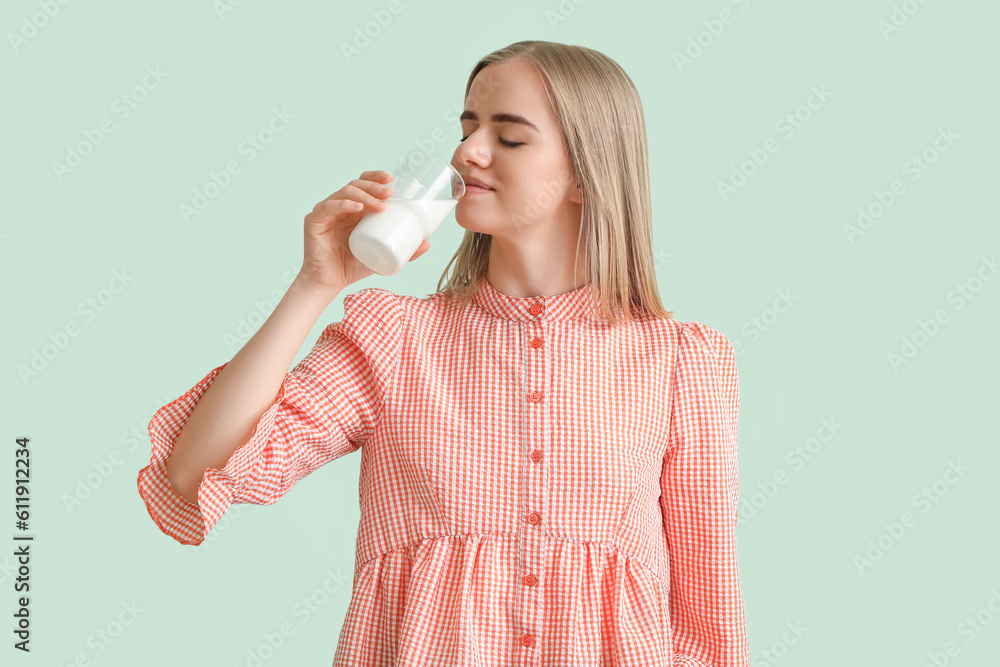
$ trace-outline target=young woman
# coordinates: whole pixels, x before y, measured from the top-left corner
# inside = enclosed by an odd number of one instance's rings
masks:
[[[494,52],[477,64],[468,81],[461,139],[451,160],[468,185],[455,210],[466,237],[452,259],[455,269],[444,288],[422,300],[372,287],[346,296],[344,319],[327,327],[309,354],[289,372],[290,362],[322,312],[346,287],[372,274],[348,252],[347,236],[366,212],[382,210],[392,188],[387,171],[368,171],[315,206],[306,217],[303,268],[270,318],[236,356],[155,414],[149,428],[153,446],[150,464],[139,473],[138,489],[159,529],[183,544],[199,544],[231,503],[273,504],[303,477],[331,460],[362,449],[359,527],[352,598],[335,653],[334,665],[572,665],[748,667],[750,663],[736,548],[738,383],[733,346],[719,331],[698,322],[678,322],[660,304],[654,271],[646,135],[640,98],[630,79],[613,60],[589,48],[527,40]]]

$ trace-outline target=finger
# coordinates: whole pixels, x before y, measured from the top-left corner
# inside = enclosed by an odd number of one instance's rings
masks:
[[[381,199],[387,199],[390,195],[389,189],[382,189],[382,186],[368,182],[362,182],[362,185],[350,185],[345,187],[345,193],[349,198],[363,203],[366,207],[380,210],[385,207],[385,202]]]
[[[427,240],[424,240],[418,248],[418,249],[410,259],[409,261],[413,261],[429,250],[429,244]]]
[[[334,216],[345,211],[360,211],[365,207],[365,203],[351,198],[345,198],[342,194],[336,198],[331,197],[317,203],[313,209],[313,214],[320,214],[326,217]]]
[[[356,179],[350,183],[348,187],[355,187],[376,197],[381,198],[387,198],[391,196],[392,188],[386,185],[371,181]]]
[[[361,180],[375,181],[381,183],[391,181],[393,177],[390,172],[383,170],[364,171],[360,176]]]
[[[328,199],[318,203],[314,210],[314,214],[320,216],[316,222],[326,224],[333,221],[337,215],[347,212],[359,212],[364,208],[364,204],[350,199]]]
[[[364,171],[359,179],[352,180],[349,184],[367,189],[374,193],[378,193],[384,182],[388,182],[392,180],[392,176],[389,172],[382,170]],[[314,206],[314,210],[320,206],[324,201],[343,198],[344,187],[326,197],[323,201],[319,202]],[[391,193],[385,195],[387,199]]]

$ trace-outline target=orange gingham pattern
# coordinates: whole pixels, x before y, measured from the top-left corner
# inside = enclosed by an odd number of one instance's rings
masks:
[[[149,465],[138,473],[138,490],[159,530],[183,544],[200,544],[231,503],[271,504],[322,464],[361,448],[360,509],[352,596],[332,665],[593,666],[747,667],[750,663],[736,550],[738,382],[733,346],[721,333],[703,324],[641,316],[637,323],[615,331],[589,313],[587,287],[552,297],[515,298],[501,293],[487,281],[473,303],[459,311],[438,294],[422,300],[373,287],[345,297],[343,321],[328,325],[310,353],[286,375],[274,400],[244,444],[221,470],[207,469],[195,506],[174,493],[165,476],[165,460],[191,411],[225,363],[155,414],[148,428],[153,446]]]

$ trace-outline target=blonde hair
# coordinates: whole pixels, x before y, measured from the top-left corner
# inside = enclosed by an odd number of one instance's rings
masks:
[[[614,60],[590,48],[545,41],[530,40],[517,42],[481,58],[470,74],[466,88],[466,100],[476,75],[489,64],[521,59],[533,63],[542,74],[546,90],[564,137],[575,178],[584,192],[580,231],[577,238],[578,257],[581,242],[585,243],[585,260],[589,266],[591,301],[595,314],[616,326],[632,321],[639,308],[656,317],[673,318],[673,311],[667,311],[660,301],[654,266],[647,138],[641,100],[632,80]],[[463,307],[472,301],[484,281],[488,267],[492,235],[466,230],[463,240],[439,280],[437,290]],[[445,278],[453,265],[455,269],[450,278]]]

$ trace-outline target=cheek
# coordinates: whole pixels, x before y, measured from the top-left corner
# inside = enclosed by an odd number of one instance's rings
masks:
[[[545,178],[540,176],[536,181],[531,184],[530,190],[526,190],[525,199],[526,205],[533,210],[550,213],[559,209],[567,198],[566,184],[558,178]]]
[[[556,205],[568,196],[568,188],[572,183],[572,172],[564,161],[551,159],[549,160],[539,160],[530,165],[531,177],[526,183],[537,197],[541,198],[540,205],[548,206],[553,204],[555,199]]]

